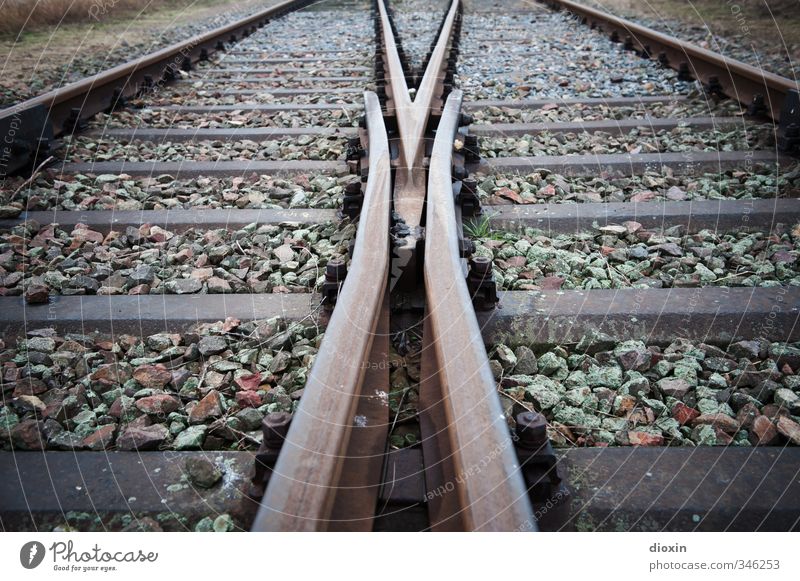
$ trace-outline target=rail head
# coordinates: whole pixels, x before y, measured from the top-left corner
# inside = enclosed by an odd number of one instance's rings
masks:
[[[342,287],[320,348],[305,386],[303,397],[282,447],[253,526],[254,531],[302,531],[325,530],[329,527],[333,501],[354,419],[354,415],[367,367],[364,363],[368,358],[383,302],[389,270],[389,228],[391,201],[391,172],[388,142],[379,101],[375,93],[367,92],[365,98],[369,147],[369,174],[350,269]]]
[[[458,517],[471,530],[494,530],[501,531],[536,530],[536,523],[509,429],[504,416],[461,265],[451,172],[453,143],[458,127],[462,92],[455,89],[447,99],[439,125],[430,162],[428,189],[424,274],[427,306],[426,325],[433,333],[428,344],[432,346],[432,352],[424,353],[423,357],[434,357],[449,433],[437,436],[450,438],[452,457],[439,460],[455,464],[450,472],[460,476],[456,484],[461,504]]]

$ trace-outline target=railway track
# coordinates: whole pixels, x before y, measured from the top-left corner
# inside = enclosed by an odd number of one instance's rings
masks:
[[[432,6],[379,2],[291,2],[0,113],[3,131],[17,141],[4,166],[23,175],[4,184],[0,249],[3,396],[0,464],[18,477],[0,483],[0,515],[5,529],[118,528],[297,530],[796,530],[800,392],[798,225],[796,84],[565,0],[542,5],[441,2]]]

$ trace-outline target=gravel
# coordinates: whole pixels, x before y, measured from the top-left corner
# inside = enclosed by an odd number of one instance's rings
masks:
[[[678,81],[676,71],[662,68],[657,62],[643,59],[622,49],[600,33],[591,31],[562,14],[551,13],[518,14],[465,14],[456,84],[472,99],[558,98],[563,97],[602,97],[687,94],[693,87],[693,83]]]
[[[371,13],[367,2],[357,2],[348,6],[323,5],[318,9],[307,9],[290,13],[272,22],[254,34],[244,39],[235,46],[237,51],[255,51],[272,55],[282,54],[290,51],[295,54],[301,52],[310,56],[326,51],[335,50],[356,51],[360,53],[371,52],[374,48],[374,31]]]
[[[205,113],[186,113],[172,110],[154,109],[124,110],[110,115],[100,114],[93,118],[89,126],[94,129],[117,128],[135,128],[139,127],[191,129],[261,127],[291,128],[310,127],[356,127],[360,116],[363,112],[362,108],[350,106],[335,110],[310,110],[267,112],[248,110],[240,110]]]
[[[66,151],[65,155],[66,161],[79,162],[123,161],[132,162],[150,160],[162,162],[197,161],[213,162],[237,160],[247,161],[266,160],[286,161],[297,160],[336,160],[344,158],[345,141],[342,137],[304,135],[296,138],[255,142],[250,140],[233,141],[161,142],[156,143],[136,140],[132,142],[121,140],[77,136],[64,139]]]
[[[323,335],[317,326],[276,319],[242,322],[234,319],[198,326],[183,334],[160,334],[142,337],[128,335],[76,334],[57,335],[53,329],[32,330],[14,345],[0,342],[0,357],[4,366],[3,399],[0,405],[0,445],[1,449],[101,450],[105,449],[134,450],[171,449],[239,450],[257,448],[261,440],[260,422],[266,413],[295,410]],[[187,467],[187,477],[197,486],[214,487],[221,476],[217,467],[199,464]],[[221,349],[202,355],[204,341],[219,341]]]
[[[543,413],[548,421],[548,436],[557,447],[606,446],[800,445],[800,383],[795,372],[800,366],[800,344],[771,343],[760,339],[736,343],[725,348],[677,339],[665,348],[633,340],[616,343],[596,332],[584,337],[578,345],[559,346],[545,352],[536,353],[526,345],[494,345],[490,362],[508,419],[523,407]]]
[[[2,235],[0,246],[0,296],[22,295],[26,289],[45,287],[50,294],[74,295],[95,294],[156,294],[308,292],[318,287],[324,280],[325,265],[333,257],[347,257],[349,241],[354,237],[355,225],[346,222],[308,225],[249,225],[239,230],[227,229],[207,230],[193,229],[177,234],[155,226],[130,227],[105,236],[79,223],[71,233],[55,225],[40,226],[28,220]]]
[[[705,229],[693,235],[686,235],[684,226],[670,228],[660,233],[644,230],[638,222],[627,222],[623,225],[612,225],[575,235],[548,236],[534,229],[525,229],[523,234],[482,232],[476,240],[477,254],[494,258],[494,271],[500,288],[505,290],[570,289],[703,287],[707,286],[742,287],[800,285],[800,225],[790,229],[778,224],[771,233],[757,232],[716,233]]]
[[[431,43],[436,39],[436,35],[451,3],[446,0],[403,0],[391,3],[392,18],[397,30],[400,42],[414,74],[420,77],[424,74],[425,59],[430,49]]]
[[[100,174],[42,175],[14,196],[14,192],[24,184],[24,178],[10,179],[0,194],[2,208],[17,209],[17,215],[24,208],[31,210],[59,209],[64,210],[147,210],[221,208],[258,209],[303,208],[335,209],[341,206],[344,188],[347,183],[357,181],[357,177],[348,174],[342,175],[302,174],[285,177],[253,174],[232,178],[204,177],[189,179],[177,179],[167,174],[149,177],[132,177],[126,174]]]
[[[701,131],[682,125],[670,130],[653,130],[645,124],[625,134],[620,135],[601,131],[589,133],[555,133],[545,132],[517,137],[484,137],[480,140],[481,156],[486,157],[527,157],[531,156],[627,153],[636,154],[694,151],[726,151],[774,148],[774,133],[769,125],[752,126],[746,129],[712,130]]]
[[[651,103],[641,102],[634,105],[616,106],[559,103],[555,102],[538,109],[519,109],[493,106],[471,111],[476,124],[517,123],[577,122],[655,118],[715,117],[728,117],[742,115],[742,109],[738,103],[730,99],[722,100],[706,99],[698,95],[686,101],[677,100],[663,103]]]
[[[239,83],[231,81],[222,85],[202,82],[189,83],[161,88],[141,99],[131,103],[139,108],[182,105],[198,106],[286,104],[314,104],[318,103],[335,104],[346,106],[361,106],[363,99],[362,93],[317,93],[286,95],[269,93],[274,87],[259,87],[251,83]],[[246,93],[222,94],[222,90],[229,91],[234,90],[247,91]],[[374,90],[372,83],[359,87],[365,90]],[[309,88],[323,88],[322,84],[308,84]],[[334,88],[344,88],[347,86],[339,85]]]
[[[478,184],[478,193],[482,202],[495,205],[504,204],[631,202],[748,199],[786,197],[800,197],[800,164],[790,168],[782,169],[770,166],[758,166],[743,170],[728,170],[696,176],[674,175],[670,172],[650,172],[640,175],[613,178],[595,177],[566,177],[540,169],[526,175],[512,174],[486,175],[478,173],[473,175]]]

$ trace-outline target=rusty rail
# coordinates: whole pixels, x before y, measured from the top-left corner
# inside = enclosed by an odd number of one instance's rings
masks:
[[[456,219],[451,172],[453,144],[458,125],[462,95],[460,90],[454,90],[447,100],[437,132],[430,161],[428,188],[424,274],[427,306],[425,324],[420,397],[421,413],[428,416],[433,433],[423,434],[432,526],[438,530],[536,530],[536,523],[508,427],[504,417],[464,275],[459,249],[459,226]]]
[[[645,58],[653,58],[679,71],[688,78],[698,78],[712,93],[722,93],[751,108],[751,112],[764,114],[779,122],[783,111],[784,124],[798,123],[797,82],[727,57],[627,20],[570,0],[539,0],[555,9],[564,9],[579,17],[586,23],[598,28],[611,35],[613,40],[623,43],[626,48],[637,51]],[[791,95],[791,103],[786,99]]]
[[[364,425],[356,409],[363,403],[372,403],[388,411],[386,393],[380,394],[389,386],[364,385],[376,333],[384,313],[389,262],[389,224],[391,201],[391,172],[388,142],[379,101],[374,93],[366,92],[365,103],[369,141],[369,174],[350,271],[342,287],[322,344],[307,381],[299,409],[295,413],[277,463],[274,468],[253,527],[257,531],[274,531],[347,530],[366,523],[337,520],[337,499],[347,495],[354,486],[343,482],[349,476],[345,468],[354,425]],[[382,459],[377,456],[378,468]],[[366,507],[372,512],[375,505]]]

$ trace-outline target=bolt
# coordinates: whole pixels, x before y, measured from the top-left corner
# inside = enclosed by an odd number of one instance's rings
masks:
[[[546,420],[542,414],[535,412],[528,411],[518,414],[515,418],[515,432],[518,439],[518,444],[522,447],[532,449],[539,448],[547,442]]]
[[[492,274],[492,261],[490,258],[483,256],[475,256],[469,261],[470,270],[470,274],[482,279]]]
[[[688,81],[692,80],[692,74],[689,65],[686,61],[682,61],[679,65],[678,72],[678,80],[684,81]]]
[[[286,438],[292,417],[292,415],[286,412],[274,412],[266,415],[262,421],[262,430],[264,443],[268,448],[277,449],[281,448]]]
[[[347,266],[345,260],[338,258],[333,258],[327,263],[325,277],[330,282],[340,282],[344,280],[347,274]]]

